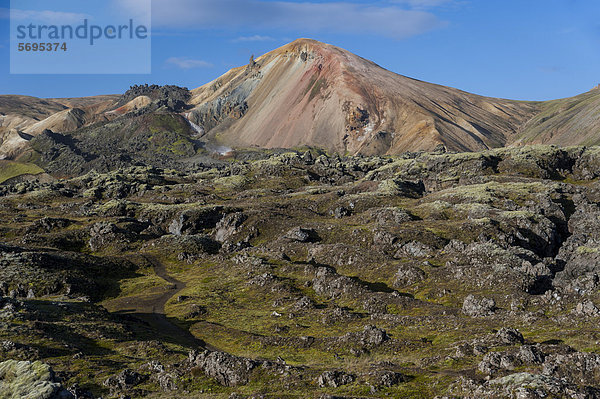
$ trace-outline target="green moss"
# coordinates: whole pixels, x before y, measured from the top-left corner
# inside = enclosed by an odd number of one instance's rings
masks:
[[[8,360],[0,363],[0,391],[2,398],[11,399],[31,398],[34,399],[46,399],[52,397],[54,393],[59,390],[60,384],[54,382],[52,373],[49,366],[38,361],[32,362],[24,361]]]
[[[412,210],[414,214],[423,219],[439,219],[443,220],[452,218],[454,214],[454,208],[452,204],[447,201],[437,201],[429,202],[419,205]]]
[[[389,179],[382,181],[379,185],[377,192],[380,194],[385,195],[397,195],[401,193],[402,193],[402,189],[396,181],[392,179]]]
[[[148,274],[141,277],[130,279],[125,279],[120,282],[120,297],[147,295],[151,295],[155,292],[159,292],[171,286],[163,279],[153,274]]]
[[[242,175],[232,175],[234,176],[229,176],[216,179],[213,181],[215,185],[220,185],[226,188],[232,189],[236,189],[241,188],[247,184],[248,184],[250,180],[246,176]]]
[[[600,248],[596,247],[579,246],[576,250],[577,254],[596,254],[600,253]]]
[[[44,173],[44,170],[34,164],[30,163],[26,163],[16,162],[12,161],[0,160],[0,183],[2,183],[9,179],[23,175],[35,175],[39,174]]]

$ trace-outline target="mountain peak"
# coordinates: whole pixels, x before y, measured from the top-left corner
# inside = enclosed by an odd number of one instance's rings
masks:
[[[281,50],[287,51],[294,50],[321,50],[329,48],[335,48],[335,46],[318,41],[313,39],[307,38],[299,38],[284,45],[274,51]]]
[[[328,44],[309,38],[299,38],[283,46],[313,46],[320,47],[329,46]]]
[[[301,38],[259,57],[247,66],[234,69],[212,82],[193,91],[192,103],[196,106],[188,115],[190,121],[199,126],[212,137],[230,146],[289,147],[308,145],[317,146],[344,153],[389,154],[417,150],[431,150],[441,143],[451,150],[479,150],[506,145],[509,137],[515,134],[519,125],[531,117],[532,107],[528,104],[481,97],[450,88],[419,81],[393,73],[344,49],[307,38]]]
[[[290,53],[300,55],[303,53],[310,54],[314,59],[316,55],[323,56],[332,55],[335,51],[339,54],[345,53],[352,54],[338,47],[312,39],[306,38],[299,38],[272,51],[264,55],[263,57],[284,55]]]

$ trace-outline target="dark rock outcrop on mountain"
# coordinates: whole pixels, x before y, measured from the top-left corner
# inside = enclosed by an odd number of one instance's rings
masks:
[[[135,85],[130,87],[130,89],[125,92],[119,100],[118,105],[123,105],[131,101],[140,96],[146,96],[155,101],[170,101],[175,104],[185,104],[190,99],[191,95],[187,88],[171,85],[161,86],[144,84],[146,85]]]
[[[104,172],[135,164],[171,167],[181,165],[178,160],[194,156],[201,145],[192,138],[193,132],[185,118],[176,114],[149,113],[140,115],[128,115],[107,123],[84,128],[70,135],[65,135],[47,130],[31,140],[31,147],[39,157],[38,163],[48,172],[59,176],[83,174],[91,170]]]

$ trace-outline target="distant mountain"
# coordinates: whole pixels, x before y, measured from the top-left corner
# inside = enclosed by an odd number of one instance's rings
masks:
[[[579,145],[600,145],[600,89],[596,88],[590,91],[574,97],[544,102],[539,104],[537,114],[520,128],[521,132],[512,144],[516,145],[523,144],[554,144],[562,146]]]
[[[103,113],[111,107],[120,96],[100,96],[70,99],[42,99],[26,96],[6,95],[0,97],[0,158],[16,158],[29,148],[29,140],[47,130],[64,133],[72,132],[88,124],[109,120]]]
[[[300,39],[253,60],[248,66],[234,69],[212,82],[192,91],[192,103],[197,105],[190,114],[191,119],[224,144],[235,146],[284,147],[312,145],[342,152],[370,154],[393,154],[411,150],[431,149],[442,143],[450,150],[476,150],[504,146],[519,135],[519,128],[538,112],[537,104],[482,97],[446,87],[419,81],[390,72],[371,62],[340,48],[307,39]]]
[[[194,157],[190,149],[237,147],[289,148],[311,146],[346,154],[385,155],[418,150],[431,150],[440,145],[452,151],[472,151],[532,143],[550,143],[564,146],[579,144],[600,144],[600,90],[596,89],[572,98],[543,102],[526,102],[483,97],[458,90],[401,76],[340,48],[308,39],[300,39],[250,61],[248,65],[233,69],[212,82],[191,91],[181,87],[148,85],[134,86],[123,95],[60,99],[41,99],[24,96],[0,96],[0,158],[33,161],[47,159],[57,154],[35,154],[43,148],[50,152],[54,147],[32,146],[32,139],[46,132],[43,142],[48,145],[53,140],[71,143],[69,148],[76,153],[86,154],[82,159],[105,159],[104,164],[109,165],[125,151],[118,165],[129,159],[136,160],[135,145],[136,137],[151,137],[161,144],[161,157]],[[154,147],[141,142],[145,161]],[[147,114],[170,115],[170,119],[147,118]],[[162,127],[158,138],[152,131],[157,120]],[[74,139],[51,136],[49,132],[71,135]],[[185,142],[186,151],[170,150]],[[168,132],[170,123],[177,127],[174,135]],[[176,139],[174,147],[166,144],[170,138]],[[189,125],[185,130],[180,121]]]

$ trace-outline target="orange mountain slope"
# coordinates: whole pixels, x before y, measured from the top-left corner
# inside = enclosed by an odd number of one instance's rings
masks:
[[[519,128],[537,113],[537,104],[483,97],[446,87],[420,81],[396,74],[338,47],[307,39],[300,39],[260,57],[247,66],[234,69],[217,79],[193,91],[192,103],[196,105],[189,118],[224,144],[235,146],[290,147],[305,145],[321,146],[336,151],[369,154],[391,154],[410,150],[431,149],[440,143],[453,150],[478,150],[507,145],[519,132]]]

